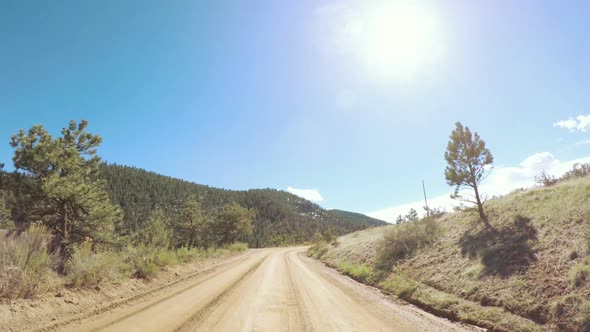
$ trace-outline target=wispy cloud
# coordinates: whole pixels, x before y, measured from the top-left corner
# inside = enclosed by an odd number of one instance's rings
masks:
[[[575,118],[570,118],[566,120],[562,120],[554,123],[553,126],[556,127],[567,129],[573,132],[583,132],[587,131],[590,127],[590,115],[580,115]]]
[[[566,172],[572,168],[575,163],[586,163],[590,162],[590,156],[568,161],[560,161],[548,152],[536,153],[528,157],[517,166],[501,166],[495,167],[489,177],[481,184],[481,190],[484,195],[489,197],[507,194],[516,189],[521,188],[529,188],[535,185],[535,176],[538,176],[543,170],[549,174],[557,177],[561,176]],[[396,219],[398,215],[403,215],[407,213],[409,209],[413,208],[420,212],[423,212],[424,200],[418,200],[416,201],[397,205],[367,213],[369,216],[392,222]],[[431,198],[428,201],[430,207],[442,208],[448,211],[452,211],[453,207],[459,205],[459,201],[451,199],[450,193]]]
[[[324,200],[319,191],[320,190],[314,189],[304,189],[294,188],[289,186],[287,189],[287,192],[291,193],[298,196],[313,202],[321,202]]]

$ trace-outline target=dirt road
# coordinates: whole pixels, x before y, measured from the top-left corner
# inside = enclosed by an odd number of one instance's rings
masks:
[[[248,254],[208,270],[184,282],[175,285],[163,292],[108,311],[95,316],[60,328],[65,331],[370,331],[474,331],[470,328],[454,324],[421,311],[411,306],[391,302],[377,291],[359,284],[337,273],[318,262],[304,256],[302,247],[273,249],[252,250]]]

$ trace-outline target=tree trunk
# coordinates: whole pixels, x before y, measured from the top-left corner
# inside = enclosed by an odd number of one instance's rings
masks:
[[[68,222],[68,218],[67,211],[68,210],[64,209],[64,213],[62,223],[62,229],[63,237],[65,242],[69,242],[69,237],[68,226],[69,228]]]
[[[486,216],[483,208],[483,204],[481,201],[477,185],[474,185],[474,189],[476,201],[480,218],[488,228],[492,228]]]

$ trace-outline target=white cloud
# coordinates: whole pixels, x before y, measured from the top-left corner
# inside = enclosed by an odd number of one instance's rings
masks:
[[[499,166],[494,168],[487,179],[481,184],[481,191],[483,195],[489,197],[503,195],[507,194],[516,189],[521,188],[529,188],[535,185],[535,176],[539,175],[541,171],[545,170],[548,174],[559,177],[572,168],[575,163],[590,163],[590,156],[568,161],[561,161],[557,159],[549,152],[543,152],[541,153],[536,153],[528,157],[517,166]],[[413,202],[401,204],[394,206],[367,213],[367,215],[390,222],[394,222],[398,215],[405,215],[411,207],[420,212],[423,212],[424,200],[418,200]],[[428,200],[430,207],[443,208],[448,211],[452,211],[453,207],[458,205],[460,202],[456,200],[451,200],[450,193],[432,198]]]
[[[367,213],[368,216],[390,222],[394,222],[399,215],[403,215],[407,214],[410,209],[415,209],[419,214],[423,214],[424,200],[418,200],[416,201],[402,204]],[[445,194],[447,195],[443,195],[428,199],[429,207],[434,208],[443,208],[448,211],[451,211],[454,205],[458,202],[450,198],[450,194]]]
[[[302,189],[294,188],[289,186],[287,189],[287,192],[291,193],[298,196],[313,202],[321,202],[324,200],[319,191],[320,190],[314,189]]]
[[[566,120],[562,120],[554,123],[553,126],[561,128],[568,129],[573,132],[578,131],[583,132],[587,131],[590,127],[590,115],[580,115],[575,118],[570,118]]]

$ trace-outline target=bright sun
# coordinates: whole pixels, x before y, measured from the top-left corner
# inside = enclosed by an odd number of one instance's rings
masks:
[[[396,5],[383,8],[377,8],[369,11],[363,22],[361,33],[362,38],[357,39],[360,43],[359,50],[371,74],[388,77],[410,78],[421,72],[437,62],[444,52],[443,38],[438,16],[428,8],[411,5]]]
[[[333,24],[340,27],[332,30],[332,41],[333,45],[345,48],[355,55],[372,77],[379,78],[411,79],[418,75],[428,71],[434,65],[438,63],[445,50],[444,40],[439,18],[436,12],[428,7],[419,5],[418,2],[407,2],[403,4],[393,4],[375,6],[364,10],[338,7],[332,9],[334,16],[340,19],[340,24],[336,19]]]
[[[399,80],[409,80],[426,73],[433,71],[433,67],[439,63],[446,50],[446,43],[441,18],[433,3],[418,0],[406,1],[399,0],[373,1],[364,0],[356,2],[347,2],[323,6],[316,8],[311,26],[316,41],[321,49],[335,56],[346,55],[359,62],[372,78]]]

